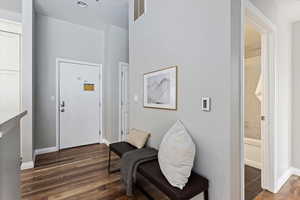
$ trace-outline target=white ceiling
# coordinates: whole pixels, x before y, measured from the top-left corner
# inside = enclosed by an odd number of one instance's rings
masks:
[[[88,7],[82,8],[77,5],[77,0],[35,0],[35,9],[37,13],[51,17],[67,21],[73,23],[91,27],[94,28],[103,28],[103,24],[110,24],[121,27],[127,29],[128,27],[128,0],[99,0],[99,3],[95,0],[82,0],[87,3],[88,3]]]
[[[288,21],[291,22],[300,21],[300,0],[276,0],[278,4],[280,13],[282,13],[283,16],[287,17]]]
[[[254,28],[251,24],[247,23],[246,26],[246,32],[245,41],[246,49],[248,50],[252,50],[261,48],[261,38],[260,33],[256,31],[255,26]]]
[[[7,11],[17,12],[21,13],[22,9],[22,0],[0,0],[0,9],[9,10]]]

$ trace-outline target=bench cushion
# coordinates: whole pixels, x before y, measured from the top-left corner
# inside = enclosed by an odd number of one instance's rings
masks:
[[[149,181],[173,200],[188,200],[201,193],[208,189],[208,180],[205,178],[193,172],[192,172],[187,184],[186,185],[182,190],[171,185],[169,183],[162,173],[160,169],[159,164],[157,160],[156,160],[144,163],[139,166],[138,171],[141,175],[148,179]]]
[[[119,156],[122,157],[122,155],[129,151],[137,149],[137,148],[130,144],[126,142],[116,142],[118,143],[113,143],[109,145],[110,150],[114,152]]]

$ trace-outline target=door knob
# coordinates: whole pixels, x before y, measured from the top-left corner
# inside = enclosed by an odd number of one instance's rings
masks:
[[[65,107],[65,101],[62,101],[61,106],[62,108]]]

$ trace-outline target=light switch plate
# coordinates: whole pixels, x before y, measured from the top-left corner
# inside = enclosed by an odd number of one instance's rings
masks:
[[[134,101],[137,102],[139,101],[138,95],[134,95]]]
[[[211,111],[211,98],[209,97],[202,97],[202,111],[209,112]]]

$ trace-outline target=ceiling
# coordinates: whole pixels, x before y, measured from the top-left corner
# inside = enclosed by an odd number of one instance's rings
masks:
[[[261,47],[261,38],[260,33],[256,31],[255,27],[254,27],[249,23],[247,23],[246,26],[246,31],[245,42],[246,48],[247,50],[251,50],[260,49]]]
[[[79,24],[90,27],[95,28],[103,28],[103,24],[110,24],[124,28],[128,30],[128,0],[98,0],[100,1],[92,0],[82,0],[87,3],[88,3],[88,7],[82,8],[77,5],[77,0],[35,0],[35,9],[37,13],[51,17],[67,21],[72,23]],[[0,0],[1,2],[6,0]]]
[[[14,12],[18,12],[21,13],[22,9],[22,0],[0,0],[0,8],[6,10]]]
[[[299,21],[300,19],[300,0],[276,0],[278,4],[280,13],[282,13],[286,18],[287,16],[288,21],[292,22]]]

